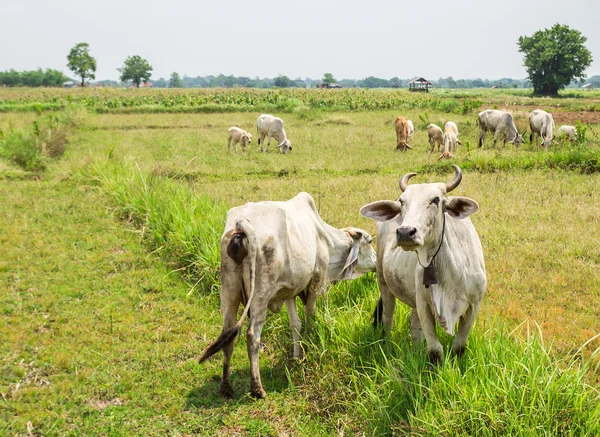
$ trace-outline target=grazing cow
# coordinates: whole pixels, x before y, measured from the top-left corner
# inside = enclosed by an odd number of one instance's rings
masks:
[[[558,137],[564,141],[566,140],[566,141],[570,142],[575,140],[577,136],[576,129],[574,126],[568,125],[562,125],[558,130]]]
[[[395,121],[395,127],[397,139],[397,144],[396,149],[401,151],[405,151],[412,148],[407,144],[408,134],[408,124],[407,119],[401,116],[398,116]]]
[[[435,144],[437,143],[437,151],[440,152],[440,146],[443,146],[444,144],[443,132],[441,128],[435,124],[432,123],[427,126],[428,137],[429,139],[429,143],[431,147],[431,153],[434,153]]]
[[[261,114],[257,120],[257,131],[259,135],[258,143],[261,147],[261,152],[268,152],[268,148],[272,137],[276,139],[279,143],[276,147],[280,149],[280,153],[284,154],[292,151],[291,143],[288,139],[284,128],[284,124],[282,119],[269,114]],[[263,148],[265,139],[266,137],[267,141],[266,148]]]
[[[260,377],[258,362],[258,354],[262,328],[265,320],[267,308],[277,313],[285,302],[290,322],[293,338],[293,356],[299,359],[302,355],[300,340],[301,323],[296,310],[296,297],[300,296],[305,304],[305,314],[307,322],[314,313],[317,296],[323,292],[327,282],[353,279],[376,269],[376,254],[371,246],[372,238],[366,231],[355,228],[336,229],[323,221],[318,214],[313,198],[307,193],[302,192],[292,199],[284,202],[266,202],[252,203],[230,209],[227,215],[225,230],[221,240],[221,292],[220,297],[224,323],[221,335],[206,351],[200,360],[202,362],[223,348],[224,353],[223,372],[220,393],[225,396],[233,397],[233,390],[230,380],[230,362],[234,341],[246,316],[250,318],[247,334],[247,346],[250,362],[251,384],[251,395],[260,399],[265,396]],[[245,307],[240,319],[236,324],[236,313],[241,302]]]
[[[494,147],[500,134],[503,134],[503,147],[505,146],[507,141],[515,144],[516,147],[523,143],[523,136],[518,132],[513,120],[512,115],[508,112],[496,110],[486,110],[479,113],[480,136],[479,141],[479,147],[482,147],[485,134],[487,131],[494,133]]]
[[[392,325],[397,298],[412,308],[410,320],[411,335],[415,343],[422,341],[425,336],[430,360],[434,365],[441,361],[443,348],[436,335],[436,322],[450,335],[456,334],[452,346],[453,352],[459,355],[463,353],[486,287],[486,277],[482,247],[476,231],[468,216],[478,210],[477,202],[465,197],[446,195],[458,186],[462,178],[462,171],[455,164],[455,177],[451,183],[432,183],[408,185],[408,181],[415,173],[406,174],[400,181],[401,195],[398,201],[384,200],[371,203],[361,208],[360,213],[364,216],[378,221],[377,226],[377,278],[380,291],[380,298],[374,316],[374,325],[382,324],[388,331]]]
[[[462,144],[458,139],[458,127],[454,122],[450,121],[445,124],[445,131],[443,136],[444,144],[444,151],[438,159],[439,160],[443,158],[449,159],[454,157],[452,152],[455,152],[458,144]]]
[[[229,152],[231,143],[233,142],[233,147],[235,152],[237,153],[237,144],[241,142],[242,151],[245,152],[247,146],[252,140],[252,135],[242,129],[238,127],[230,127],[228,130],[228,142],[227,144]]]
[[[531,132],[530,137],[530,141],[533,145],[536,135],[540,136],[542,141],[541,143],[547,150],[550,146],[553,138],[554,122],[552,115],[544,110],[536,109],[529,115],[529,124]]]

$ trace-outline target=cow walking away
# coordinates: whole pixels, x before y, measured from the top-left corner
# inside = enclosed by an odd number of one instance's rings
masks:
[[[398,116],[395,121],[395,128],[397,139],[397,144],[396,149],[402,151],[406,151],[412,148],[407,144],[408,136],[408,124],[407,119],[401,116]]]
[[[458,144],[462,145],[458,138],[458,127],[454,122],[450,121],[445,124],[445,130],[443,135],[444,145],[444,151],[438,160],[443,159],[447,159],[454,158],[453,152],[455,152]]]
[[[499,135],[503,134],[503,147],[505,147],[507,141],[510,143],[514,143],[517,148],[523,143],[523,136],[518,132],[513,120],[512,115],[508,112],[496,110],[486,110],[479,113],[478,115],[480,128],[479,147],[483,147],[483,142],[486,132],[490,132],[495,135],[493,144],[495,145]]]
[[[374,325],[382,324],[387,331],[391,328],[397,299],[411,307],[410,327],[413,343],[420,343],[425,338],[431,363],[436,364],[442,360],[443,348],[436,335],[436,323],[450,335],[455,335],[452,347],[454,354],[461,355],[465,350],[468,337],[475,320],[487,284],[482,246],[469,216],[478,210],[478,203],[466,197],[446,196],[458,186],[462,178],[462,171],[454,164],[455,174],[453,181],[448,183],[407,184],[416,173],[408,173],[400,179],[401,196],[398,201],[384,200],[371,203],[361,208],[360,214],[377,221],[377,279],[380,290],[380,298],[374,316]]]
[[[205,352],[200,361],[204,361],[220,350],[224,352],[223,371],[220,393],[228,397],[234,396],[230,378],[230,361],[235,339],[246,317],[250,318],[247,333],[247,345],[251,373],[250,389],[251,395],[257,398],[265,397],[259,373],[258,356],[261,333],[268,309],[278,313],[285,302],[293,335],[293,357],[301,358],[300,332],[302,326],[296,310],[296,297],[300,296],[305,304],[306,322],[314,315],[317,296],[323,292],[327,282],[353,279],[376,269],[376,256],[371,244],[372,238],[367,232],[356,228],[337,229],[324,222],[319,216],[313,198],[307,193],[299,193],[296,197],[284,202],[266,202],[251,203],[230,209],[227,215],[225,230],[221,238],[221,308],[223,315],[223,327],[221,335]],[[236,323],[236,314],[240,304],[245,305],[240,319]]]
[[[434,153],[434,148],[437,143],[437,151],[440,152],[440,146],[444,146],[444,139],[443,132],[441,128],[435,124],[432,123],[427,126],[428,138],[431,149],[431,153]]]
[[[272,137],[278,142],[277,148],[279,148],[280,153],[285,154],[292,151],[291,143],[288,139],[284,128],[284,124],[282,119],[269,114],[263,114],[258,117],[257,121],[258,143],[261,147],[261,152],[268,152],[268,148]],[[264,147],[265,137],[267,141],[266,148]]]
[[[529,124],[531,132],[530,139],[531,144],[535,144],[536,136],[541,137],[541,143],[547,151],[553,140],[554,121],[551,114],[541,109],[536,109],[529,115]]]

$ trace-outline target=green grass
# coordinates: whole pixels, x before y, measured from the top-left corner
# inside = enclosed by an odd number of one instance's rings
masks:
[[[222,364],[219,357],[199,366],[196,359],[222,329],[218,307],[218,241],[227,208],[249,201],[287,199],[303,189],[313,194],[323,219],[336,226],[359,226],[374,233],[374,223],[358,217],[358,208],[371,200],[397,198],[399,175],[418,168],[417,182],[446,180],[446,165],[428,153],[427,134],[417,127],[414,153],[394,153],[393,120],[397,111],[325,112],[303,110],[284,117],[295,151],[289,155],[255,153],[255,142],[246,154],[226,153],[226,127],[237,124],[251,131],[258,113],[91,115],[83,126],[73,130],[63,158],[50,161],[41,180],[28,180],[30,174],[0,160],[0,195],[4,200],[0,215],[0,324],[0,435],[32,433],[42,435],[451,435],[597,435],[600,431],[598,376],[599,289],[600,205],[594,201],[600,177],[596,170],[587,173],[579,157],[597,154],[596,125],[589,126],[587,148],[564,148],[551,152],[475,149],[476,130],[471,115],[455,115],[465,147],[457,153],[457,162],[467,170],[457,194],[475,198],[482,208],[473,217],[484,247],[489,285],[465,358],[447,357],[440,369],[429,370],[426,351],[411,344],[405,307],[399,304],[393,331],[386,338],[371,328],[371,316],[378,294],[374,275],[334,286],[319,301],[313,330],[303,339],[307,357],[303,362],[287,361],[292,341],[285,312],[269,315],[261,339],[267,343],[259,362],[268,399],[256,402],[248,397],[249,373],[244,336],[240,336],[232,359],[235,399],[227,401],[216,396]],[[31,115],[0,114],[0,126],[26,127],[32,122]],[[449,119],[446,113],[429,109],[429,117],[441,123]],[[415,122],[423,110],[413,109],[404,113]],[[489,168],[468,167],[470,162],[488,162]],[[452,339],[439,332],[447,351]]]

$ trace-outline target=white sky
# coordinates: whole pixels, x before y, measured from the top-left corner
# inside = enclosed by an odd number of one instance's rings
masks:
[[[579,30],[588,38],[586,45],[595,59],[587,76],[600,74],[600,0],[505,0],[405,1],[399,0],[345,1],[317,0],[261,0],[256,2],[245,0],[184,1],[178,0],[103,0],[94,2],[82,0],[0,0],[0,69],[30,70],[38,67],[58,69],[68,74],[66,55],[77,42],[87,42],[98,66],[96,79],[118,79],[118,70],[128,55],[139,55],[147,59],[154,68],[152,79],[168,78],[173,70],[187,76],[225,75],[272,77],[279,75],[318,79],[330,71],[337,79],[373,76],[384,78],[421,76],[432,79],[441,77],[498,79],[503,77],[524,78],[526,74],[516,42],[520,35],[528,35],[559,22]]]

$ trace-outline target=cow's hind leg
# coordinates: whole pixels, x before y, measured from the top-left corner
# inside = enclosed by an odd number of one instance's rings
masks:
[[[300,335],[302,327],[302,324],[299,317],[297,312],[296,301],[296,296],[285,301],[287,311],[293,338],[293,358],[302,359],[303,355],[303,350],[300,343],[301,337]]]
[[[477,313],[479,308],[479,304],[474,305],[470,305],[465,313],[461,318],[459,322],[458,330],[453,342],[452,347],[452,352],[458,356],[462,356],[466,350],[466,346],[469,334],[473,326],[475,319]]]
[[[235,269],[231,261],[222,263],[221,276],[222,276],[221,299],[221,309],[223,316],[223,332],[230,330],[236,325],[236,317],[238,308],[240,304],[240,298],[242,291],[238,279],[234,273]],[[223,396],[230,398],[235,394],[231,383],[230,376],[231,372],[230,363],[235,341],[232,341],[223,348],[223,370],[219,393]]]
[[[252,307],[250,325],[247,332],[247,347],[250,364],[250,391],[252,397],[259,398],[265,398],[266,394],[262,386],[261,382],[259,366],[259,356],[260,338],[266,315],[267,308],[260,308]]]

